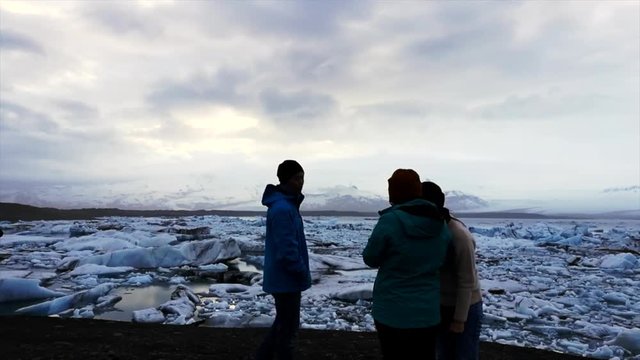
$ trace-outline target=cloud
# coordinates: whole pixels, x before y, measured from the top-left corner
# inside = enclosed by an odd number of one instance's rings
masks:
[[[153,105],[160,108],[169,108],[173,106],[207,104],[224,104],[231,105],[240,104],[246,101],[244,95],[240,93],[239,88],[248,78],[247,74],[238,70],[224,68],[210,74],[193,74],[187,79],[165,81],[159,85],[148,95],[147,100]]]
[[[337,106],[337,102],[330,96],[325,94],[320,94],[302,90],[296,91],[284,92],[275,88],[269,88],[262,91],[260,95],[260,99],[264,110],[268,116],[278,122],[297,123],[301,125],[311,123],[322,120],[336,110]]]
[[[153,19],[154,12],[150,9],[146,11],[137,4],[133,2],[126,2],[122,3],[112,2],[98,2],[85,7],[83,11],[89,18],[94,21],[100,26],[114,33],[119,36],[130,34],[140,34],[152,37],[161,36],[164,30],[160,24]]]
[[[244,28],[255,34],[282,37],[321,38],[329,36],[336,36],[340,34],[343,26],[351,19],[359,19],[366,18],[370,13],[373,2],[348,0],[346,1],[281,2],[276,6],[269,2],[210,2],[211,13],[217,13],[222,20]]]
[[[80,117],[81,124],[63,126],[60,121],[40,112],[31,110],[19,104],[3,101],[0,105],[0,169],[8,169],[0,172],[0,178],[4,181],[50,181],[59,183],[72,182],[82,182],[92,179],[101,179],[107,181],[114,178],[130,176],[128,167],[145,162],[149,157],[144,148],[130,141],[124,133],[105,124],[101,126],[81,126],[87,119]],[[91,108],[85,109],[77,103],[65,104],[76,111],[70,119],[87,111],[92,112]]]
[[[43,47],[36,41],[28,36],[17,33],[7,30],[0,30],[0,48],[4,51],[20,51],[42,55],[46,54]]]
[[[353,65],[356,47],[348,41],[342,40],[338,40],[327,44],[315,44],[310,48],[302,44],[295,44],[298,46],[293,47],[281,58],[276,60],[287,68],[281,70],[287,74],[293,75],[291,80],[299,84],[322,84],[341,83],[348,82],[350,78],[350,70]]]
[[[439,3],[430,14],[428,23],[436,24],[416,38],[407,42],[402,53],[403,59],[412,69],[423,67],[448,71],[455,70],[465,73],[472,69],[481,69],[490,74],[495,74],[499,81],[510,80],[537,82],[556,82],[598,71],[604,66],[613,66],[608,71],[617,71],[613,68],[626,62],[625,57],[636,56],[640,35],[629,31],[639,20],[624,15],[624,10],[617,8],[618,2],[609,7],[589,6],[574,2],[560,2],[550,15],[545,4],[531,1],[509,3],[497,2],[474,4],[457,2],[445,4]],[[627,38],[631,46],[621,46],[610,41],[612,37]]]
[[[404,101],[391,101],[379,103],[363,105],[355,107],[355,110],[358,115],[369,118],[379,118],[384,120],[401,119],[405,120],[410,119],[424,119],[432,110],[430,109],[433,105],[418,102]]]
[[[54,101],[54,103],[58,109],[59,109],[64,113],[66,117],[74,119],[87,120],[91,120],[96,118],[99,116],[99,112],[97,108],[88,104],[84,103],[80,101],[64,99]]]
[[[34,111],[15,103],[6,101],[0,101],[0,127],[3,131],[24,131],[48,133],[57,132],[61,127],[47,115],[40,112]]]
[[[118,187],[105,186],[99,193],[134,195],[138,190],[152,198],[174,200],[175,189],[191,182],[194,172],[207,170],[217,175],[203,183],[217,193],[191,193],[185,202],[230,203],[246,201],[246,189],[273,179],[274,167],[285,158],[298,157],[309,171],[309,190],[349,183],[384,195],[385,180],[396,167],[414,167],[448,187],[476,193],[476,188],[494,194],[529,194],[533,178],[540,193],[575,183],[598,189],[636,182],[640,160],[638,151],[640,10],[637,2],[471,2],[445,2],[315,1],[311,2],[149,1],[104,1],[97,2],[31,3],[0,1],[2,14],[0,84],[0,180],[67,182],[131,180]],[[158,186],[169,174],[177,174],[170,184]],[[82,194],[93,196],[88,186]]]
[[[556,120],[563,117],[578,117],[587,118],[619,116],[620,112],[627,113],[633,111],[626,99],[613,97],[605,94],[586,94],[574,95],[560,94],[551,92],[547,94],[535,94],[523,96],[512,95],[500,102],[486,105],[471,109],[471,113],[479,114],[482,118],[514,121],[530,119],[536,120],[547,120],[552,119]]]

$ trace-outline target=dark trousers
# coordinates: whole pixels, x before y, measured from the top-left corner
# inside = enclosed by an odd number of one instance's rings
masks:
[[[378,335],[384,360],[417,359],[436,360],[436,339],[438,326],[434,326],[425,328],[396,328],[385,325],[375,321],[376,330]]]
[[[268,334],[259,348],[256,357],[257,360],[273,360],[275,355],[278,360],[286,360],[293,359],[293,343],[297,335],[300,323],[300,314],[301,292],[295,292],[291,293],[280,293],[272,294],[275,300],[276,316]]]
[[[479,339],[483,314],[483,303],[480,301],[470,306],[467,319],[463,333],[458,334],[449,331],[449,326],[453,319],[455,308],[449,307],[441,306],[441,316],[442,320],[439,335],[437,348],[438,354],[438,359],[445,360],[475,360],[479,359]]]

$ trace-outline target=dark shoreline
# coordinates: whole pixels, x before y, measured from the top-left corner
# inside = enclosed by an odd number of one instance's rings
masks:
[[[3,359],[154,359],[180,360],[221,359],[227,360],[249,359],[266,332],[266,328],[214,328],[189,325],[183,326],[135,323],[86,319],[64,319],[52,317],[38,317],[0,316],[0,347]],[[298,339],[296,353],[297,359],[346,359],[350,360],[381,359],[376,333],[314,330],[302,329]],[[481,359],[502,360],[512,359],[523,360],[573,360],[586,358],[543,350],[483,342],[481,346]]]
[[[128,210],[112,208],[56,209],[58,208],[38,207],[21,204],[0,202],[0,221],[16,222],[21,221],[50,220],[91,220],[103,217],[172,217],[195,216],[232,216],[239,217],[262,216],[266,215],[266,211],[200,210]],[[634,220],[638,217],[624,212],[596,214],[550,214],[546,215],[513,210],[502,212],[457,212],[456,217],[463,218],[512,219],[599,219]],[[303,216],[363,217],[378,217],[377,212],[337,211],[302,211]]]

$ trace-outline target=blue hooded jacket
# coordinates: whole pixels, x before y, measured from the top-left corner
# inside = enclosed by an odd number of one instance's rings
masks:
[[[263,290],[268,293],[301,292],[311,287],[308,253],[302,219],[299,212],[299,207],[304,198],[302,194],[295,195],[287,193],[281,187],[273,185],[267,185],[262,198],[262,204],[268,207],[267,216],[264,265],[263,274]]]

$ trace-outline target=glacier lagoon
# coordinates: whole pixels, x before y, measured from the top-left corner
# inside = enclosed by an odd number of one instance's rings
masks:
[[[274,317],[272,298],[260,291],[264,217],[193,216],[176,218],[145,218],[111,217],[85,221],[37,221],[0,224],[6,235],[0,239],[0,312],[178,324],[200,322],[210,326],[268,326]],[[463,218],[477,241],[477,263],[483,291],[485,319],[481,335],[482,340],[544,349],[605,359],[640,358],[640,220],[494,219]],[[305,217],[305,229],[309,247],[314,286],[303,294],[301,319],[303,328],[361,331],[374,331],[370,310],[371,292],[376,271],[363,265],[360,254],[377,219],[373,217]]]

